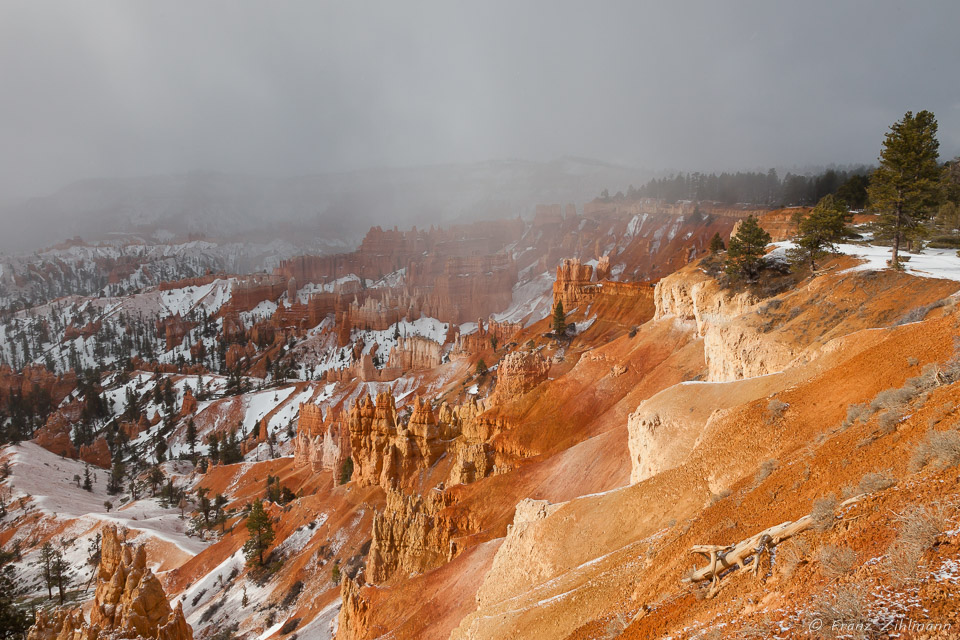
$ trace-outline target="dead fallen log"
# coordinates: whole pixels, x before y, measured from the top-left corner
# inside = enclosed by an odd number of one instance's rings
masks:
[[[715,584],[724,572],[733,568],[745,569],[752,559],[754,576],[759,572],[760,558],[782,542],[811,528],[814,524],[812,517],[808,514],[792,522],[785,522],[771,527],[735,544],[726,546],[718,545],[695,545],[689,549],[691,553],[705,555],[708,561],[706,566],[696,570],[684,579],[683,582],[694,583],[710,580]],[[858,495],[838,504],[838,509],[848,506],[858,501],[863,495]]]

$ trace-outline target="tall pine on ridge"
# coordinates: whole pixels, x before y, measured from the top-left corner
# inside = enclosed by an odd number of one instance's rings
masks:
[[[901,120],[893,124],[885,136],[877,170],[872,175],[869,188],[871,206],[880,213],[878,230],[892,239],[892,254],[890,266],[897,269],[901,268],[899,254],[901,242],[912,237],[929,217],[942,198],[941,182],[943,171],[938,163],[939,145],[937,138],[938,125],[933,113],[925,110],[915,114],[908,111]]]
[[[760,227],[755,217],[751,215],[743,221],[737,233],[730,238],[727,250],[726,269],[727,273],[734,278],[742,276],[752,281],[759,275],[766,245],[772,240],[770,234]]]
[[[261,500],[257,499],[252,504],[246,524],[249,537],[243,548],[247,559],[250,563],[255,561],[262,566],[263,562],[263,554],[273,541],[275,536],[269,514],[265,511]]]

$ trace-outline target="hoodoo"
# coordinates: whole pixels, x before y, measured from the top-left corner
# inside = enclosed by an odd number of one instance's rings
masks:
[[[27,640],[104,640],[108,638],[125,638],[133,640],[193,640],[193,628],[186,622],[181,604],[172,609],[160,581],[147,566],[146,551],[143,546],[135,546],[122,542],[114,525],[102,528],[102,544],[100,550],[100,560],[95,573],[96,585],[89,622],[85,621],[82,609],[59,608],[52,611],[41,610],[37,612],[35,625],[28,631]]]

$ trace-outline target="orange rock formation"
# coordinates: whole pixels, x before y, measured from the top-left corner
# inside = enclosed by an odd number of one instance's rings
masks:
[[[90,613],[90,623],[85,623],[81,609],[68,610],[58,609],[51,613],[43,611],[38,612],[35,624],[28,633],[28,640],[106,640],[110,638],[157,640],[193,640],[193,631],[185,620],[181,605],[172,610],[159,580],[146,565],[146,552],[143,546],[134,548],[121,542],[114,526],[104,528],[95,597]]]

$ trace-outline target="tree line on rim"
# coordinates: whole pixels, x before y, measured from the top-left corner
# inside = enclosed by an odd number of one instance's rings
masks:
[[[932,246],[960,248],[960,159],[941,164],[939,158],[938,124],[932,112],[924,110],[916,113],[908,111],[885,135],[877,167],[868,178],[867,191],[870,212],[878,214],[878,219],[869,226],[875,243],[891,246],[890,267],[901,270],[903,260],[900,254],[904,246],[910,251],[920,250],[930,238]],[[836,250],[835,245],[849,234],[846,226],[853,218],[849,203],[839,194],[827,193],[809,211],[799,210],[794,217],[797,233],[794,247],[787,254],[793,265],[808,265],[815,270],[819,259]],[[710,249],[715,254],[727,249],[725,268],[731,277],[754,281],[763,267],[765,248],[772,238],[751,215],[741,225],[726,248],[718,234],[711,240]]]

